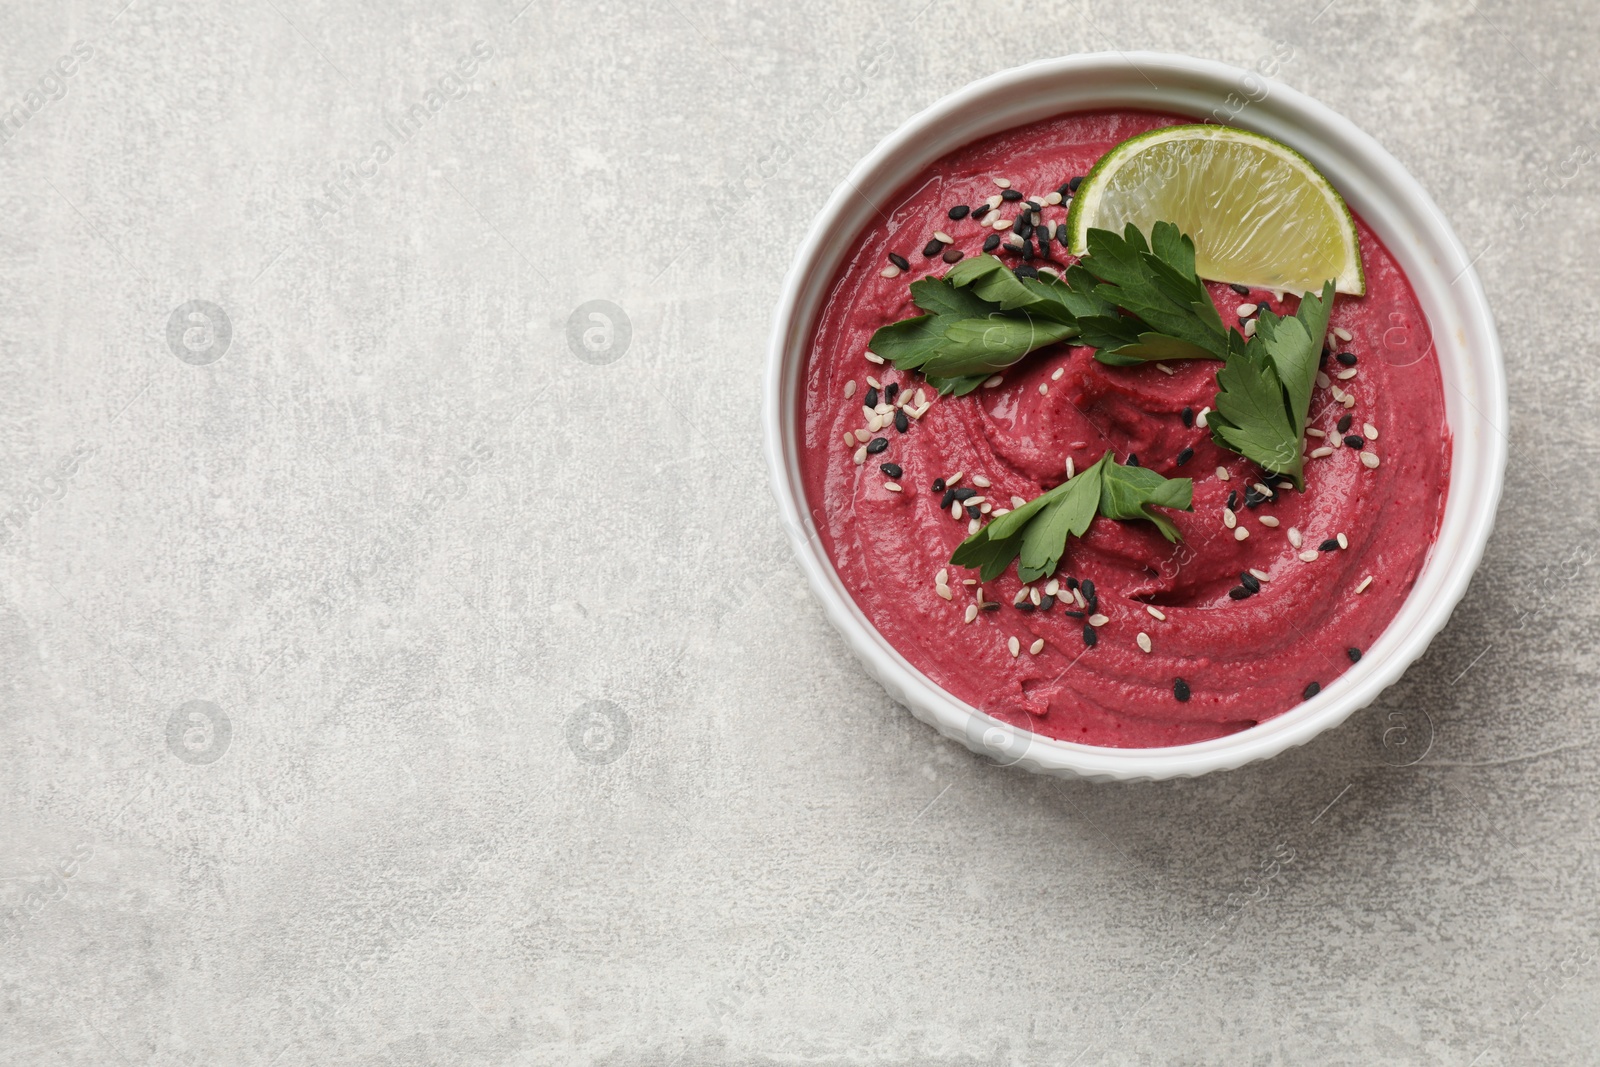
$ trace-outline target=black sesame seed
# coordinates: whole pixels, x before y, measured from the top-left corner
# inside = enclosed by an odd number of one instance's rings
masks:
[[[1241,284],[1233,283],[1229,287],[1239,295],[1248,297],[1251,293],[1251,289]]]
[[[1342,352],[1335,355],[1338,362],[1348,367],[1357,365],[1358,359],[1356,355],[1350,352]]]
[[[1231,599],[1238,600],[1246,599],[1252,595],[1252,591],[1244,586],[1240,585],[1230,589],[1228,594]]]
[[[1079,580],[1074,577],[1068,577],[1065,583],[1068,589],[1076,589],[1080,588]]]
[[[958,205],[949,209],[948,214],[948,218],[955,220],[960,220],[966,218],[971,212],[970,206],[964,205]]]
[[[1095,584],[1092,579],[1083,579],[1079,585],[1079,587],[1086,598],[1092,598],[1096,596],[1096,591]]]
[[[892,404],[895,400],[900,390],[900,383],[888,383],[883,390],[883,397],[885,401]]]
[[[998,602],[988,601],[982,605],[981,610],[986,611],[998,611],[1001,606]]]
[[[1019,190],[1009,188],[1002,191],[1000,195],[1003,201],[1012,202],[1023,200],[1023,195]]]
[[[1256,593],[1260,592],[1261,586],[1259,579],[1249,572],[1245,571],[1240,573],[1239,577],[1241,585],[1248,589],[1252,593]]]
[[[1038,269],[1026,264],[1016,267],[1014,273],[1020,278],[1034,278],[1038,277],[1039,273]]]
[[[1181,417],[1183,424],[1186,428],[1192,428],[1194,421],[1194,411],[1191,406],[1187,406],[1183,409]]]
[[[1177,456],[1175,462],[1175,466],[1183,466],[1194,457],[1194,451],[1192,447],[1184,447]]]
[[[1320,683],[1313,681],[1306,686],[1303,692],[1303,699],[1309,700],[1316,696],[1320,691]]]
[[[1020,254],[1025,261],[1031,261],[1035,254],[1033,244],[1029,241],[1025,240],[1020,249]]]
[[[1353,664],[1361,659],[1362,653],[1360,649],[1356,647],[1351,647],[1347,649],[1347,655]]]
[[[901,435],[909,431],[909,419],[904,409],[902,408],[896,410],[894,414],[894,427]]]
[[[1140,467],[1140,462],[1136,453],[1130,453],[1125,461],[1125,465],[1131,467]]]
[[[964,502],[973,497],[979,495],[975,489],[963,486],[950,491],[953,500]]]
[[[1025,240],[1028,240],[1033,234],[1034,228],[1032,224],[1024,218],[1020,218],[1013,227],[1013,231]]]
[[[1319,551],[1324,552],[1330,552],[1338,550],[1340,547],[1338,540],[1331,538],[1322,542],[1319,546]]]
[[[892,252],[888,254],[889,261],[901,270],[906,271],[910,269],[910,263],[906,258]]]
[[[948,510],[955,500],[955,490],[946,489],[944,492],[941,502],[941,510]],[[938,486],[942,484],[942,480],[935,483],[936,491]]]
[[[1055,596],[1046,594],[1041,599],[1039,606],[1040,610],[1047,611],[1054,607],[1056,600]]]
[[[969,519],[978,519],[981,515],[981,511],[979,507],[974,505],[969,505],[964,508],[965,513]]]
[[[991,235],[985,239],[982,249],[985,253],[992,252],[999,247],[1001,240],[1001,236],[997,233]]]
[[[1191,691],[1187,682],[1180,678],[1174,679],[1173,690],[1174,697],[1180,702],[1186,702],[1190,699]]]
[[[959,262],[964,256],[964,252],[958,249],[950,248],[943,253],[942,259],[944,263],[953,264]]]
[[[1227,507],[1231,510],[1236,510],[1238,505],[1238,495],[1236,490],[1230,490],[1227,500]]]
[[[1343,442],[1347,447],[1359,450],[1364,446],[1365,440],[1362,436],[1352,434],[1344,437]]]
[[[863,402],[864,406],[871,408],[876,407],[880,400],[879,390],[875,387],[869,387],[864,397]]]
[[[1072,188],[1069,181],[1068,183],[1064,183],[1056,190],[1064,200],[1072,195]]]
[[[1094,627],[1087,625],[1083,627],[1082,635],[1085,645],[1092,648],[1096,645],[1098,638]]]
[[[938,492],[943,493],[946,489],[946,485],[943,478],[936,478],[933,482],[931,488],[933,492]],[[943,506],[948,508],[948,501]]]
[[[1343,434],[1347,432],[1352,424],[1353,418],[1352,414],[1345,414],[1337,421],[1336,428],[1338,433]]]
[[[889,446],[889,442],[887,438],[883,437],[878,437],[871,440],[866,447],[868,454],[879,454],[887,450]]]
[[[880,465],[880,470],[887,476],[892,479],[897,479],[901,478],[903,474],[903,470],[900,465],[893,463],[885,463]]]
[[[1086,617],[1085,612],[1074,609],[1069,609],[1064,612],[1067,616],[1074,618],[1081,619]]]
[[[1035,611],[1035,606],[1031,601],[1026,599],[1013,605],[1017,610],[1028,613]]]
[[[1246,489],[1244,502],[1247,508],[1254,509],[1267,499],[1253,487]]]
[[[1083,180],[1083,176],[1075,176],[1068,181],[1067,186],[1070,192],[1075,194]]]
[[[923,255],[927,258],[932,258],[940,255],[945,247],[942,242],[935,239],[929,242],[923,249]]]

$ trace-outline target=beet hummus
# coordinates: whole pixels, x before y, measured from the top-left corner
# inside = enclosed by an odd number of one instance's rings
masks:
[[[907,281],[949,270],[943,251],[976,255],[996,231],[977,224],[985,201],[1007,188],[1044,200],[1129,136],[1191,119],[1131,110],[1070,114],[1006,131],[950,153],[884,205],[835,280],[810,342],[804,392],[802,470],[808,504],[835,570],[863,613],[915,668],[957,698],[1012,724],[1050,737],[1100,746],[1156,748],[1233,734],[1290,709],[1349,668],[1397,614],[1437,537],[1448,485],[1451,447],[1440,373],[1426,319],[1395,259],[1357,216],[1367,293],[1337,297],[1305,442],[1305,491],[1266,485],[1272,498],[1261,500],[1259,467],[1213,443],[1203,415],[1215,401],[1219,363],[1198,359],[1120,368],[1095,361],[1090,350],[1064,343],[1037,351],[970,395],[941,397],[920,377],[870,357],[868,339],[885,324],[916,314]],[[1151,523],[1096,519],[1082,538],[1069,540],[1053,581],[1024,588],[1014,567],[986,586],[948,560],[969,533],[968,506],[988,514],[1036,497],[1109,452],[1172,478],[1193,478],[1193,512],[1169,511],[1183,538],[1171,545]],[[1292,315],[1297,297],[1207,283],[1224,323],[1235,324],[1248,303]],[[869,431],[862,402],[892,405],[881,429]],[[962,486],[973,491],[953,518],[946,493]],[[1044,206],[1043,223],[1064,221],[1067,203]],[[1055,244],[1047,265],[1073,261]],[[947,249],[928,244],[935,232],[953,239]],[[952,218],[957,205],[975,206],[976,214]]]

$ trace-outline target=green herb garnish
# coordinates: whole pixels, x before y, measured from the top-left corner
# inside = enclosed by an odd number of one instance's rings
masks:
[[[1150,509],[1157,507],[1192,510],[1192,479],[1167,479],[1146,468],[1117,465],[1108,450],[1095,464],[1022,506],[988,523],[958,546],[950,559],[953,565],[979,569],[981,581],[993,581],[1016,559],[1021,580],[1029,584],[1055,571],[1069,535],[1081,537],[1097,514],[1114,519],[1145,519],[1154,523],[1168,541],[1179,541],[1179,532],[1170,518]]]

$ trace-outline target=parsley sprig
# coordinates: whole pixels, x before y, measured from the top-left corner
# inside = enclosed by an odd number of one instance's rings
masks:
[[[1021,580],[1029,584],[1055,571],[1069,536],[1082,537],[1096,515],[1125,520],[1143,519],[1154,523],[1168,541],[1179,541],[1179,530],[1169,517],[1151,509],[1155,507],[1192,510],[1192,479],[1168,479],[1146,468],[1117,465],[1109,450],[1093,465],[1026,504],[988,523],[960,544],[950,559],[953,565],[979,569],[981,581],[993,581],[1016,559]]]

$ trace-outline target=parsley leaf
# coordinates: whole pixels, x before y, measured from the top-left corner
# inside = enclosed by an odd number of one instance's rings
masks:
[[[1080,264],[1097,283],[1091,293],[1107,309],[1096,312],[1093,324],[1079,322],[1086,336],[1092,331],[1100,343],[1095,358],[1117,366],[1152,360],[1226,358],[1232,341],[1202,281],[1195,273],[1195,252],[1192,240],[1171,223],[1159,222],[1153,225],[1150,244],[1131,222],[1122,236],[1103,229],[1089,229],[1087,254]],[[1075,291],[1085,280],[1068,272]],[[1119,307],[1127,316],[1117,316]]]
[[[1066,287],[1062,283],[1020,278],[994,256],[982,255],[961,261],[942,278],[924,278],[910,285],[915,304],[928,314],[890,324],[875,332],[868,347],[901,370],[920,370],[940,392],[962,395],[975,389],[989,376],[1014,364],[1034,350],[1078,335],[1076,318],[1065,304]]]
[[[1069,536],[1082,537],[1097,514],[1114,519],[1148,519],[1171,541],[1179,540],[1178,530],[1168,517],[1150,510],[1153,506],[1190,510],[1192,506],[1192,480],[1167,479],[1146,468],[1117,466],[1108,450],[1095,464],[1026,504],[988,523],[960,544],[950,558],[953,565],[979,569],[981,581],[989,582],[1000,576],[1014,559],[1018,562],[1018,575],[1025,584],[1036,581],[1055,571]]]
[[[1215,442],[1256,462],[1269,472],[1292,478],[1297,488],[1304,489],[1302,445],[1304,427],[1334,297],[1334,283],[1329,281],[1319,295],[1305,293],[1293,318],[1281,318],[1268,310],[1260,315],[1255,339],[1230,355],[1217,377],[1216,411],[1207,419]]]

